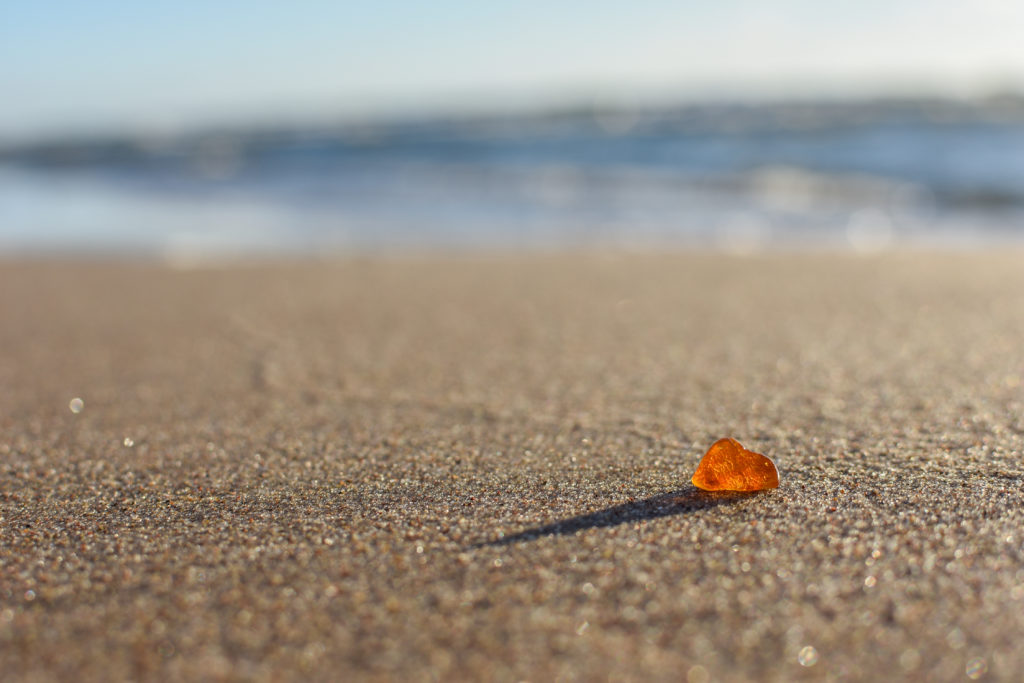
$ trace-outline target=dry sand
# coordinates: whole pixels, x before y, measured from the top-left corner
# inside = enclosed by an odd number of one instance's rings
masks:
[[[1024,667],[1024,263],[1024,252],[730,257],[715,254],[519,256],[385,259],[182,271],[153,266],[6,263],[0,269],[0,676],[9,680],[622,680],[709,681],[820,679],[1020,680]],[[748,496],[699,494],[688,481],[705,448],[727,434],[777,460],[782,488]]]

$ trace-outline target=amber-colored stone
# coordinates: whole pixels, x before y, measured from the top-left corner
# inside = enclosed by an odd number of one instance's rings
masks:
[[[692,483],[698,488],[710,491],[755,491],[779,487],[778,471],[773,461],[764,455],[747,450],[736,439],[724,438],[714,443],[704,456],[692,478]]]

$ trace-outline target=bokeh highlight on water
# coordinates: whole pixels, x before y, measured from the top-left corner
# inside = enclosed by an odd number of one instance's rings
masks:
[[[906,243],[971,245],[1020,241],[1024,234],[1024,99],[1007,98],[982,102],[919,100],[690,106],[668,109],[584,109],[551,113],[405,121],[375,121],[276,129],[208,131],[178,136],[145,135],[8,145],[0,153],[0,248],[6,253],[38,252],[193,255],[397,249],[613,246],[719,246],[739,250],[781,246],[838,246],[868,250]]]

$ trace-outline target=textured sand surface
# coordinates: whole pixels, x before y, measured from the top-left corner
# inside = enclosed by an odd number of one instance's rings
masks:
[[[154,266],[2,264],[0,271],[0,674],[4,680],[689,680],[1021,680],[1024,634],[1024,252],[979,254],[795,255],[736,258],[712,254],[423,258],[179,271]],[[773,458],[782,472],[780,489],[749,495],[698,493],[688,482],[705,448],[724,435]]]

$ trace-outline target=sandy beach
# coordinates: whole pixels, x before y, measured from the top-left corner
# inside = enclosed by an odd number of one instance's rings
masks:
[[[192,268],[107,263],[5,262],[0,267],[0,673],[3,680],[433,680],[566,681],[1019,680],[1024,667],[1024,253],[1020,252],[898,252],[879,255],[792,253],[741,257],[715,253],[372,257],[327,262]],[[758,495],[697,492],[689,479],[708,445],[726,435],[775,459],[781,487]]]

